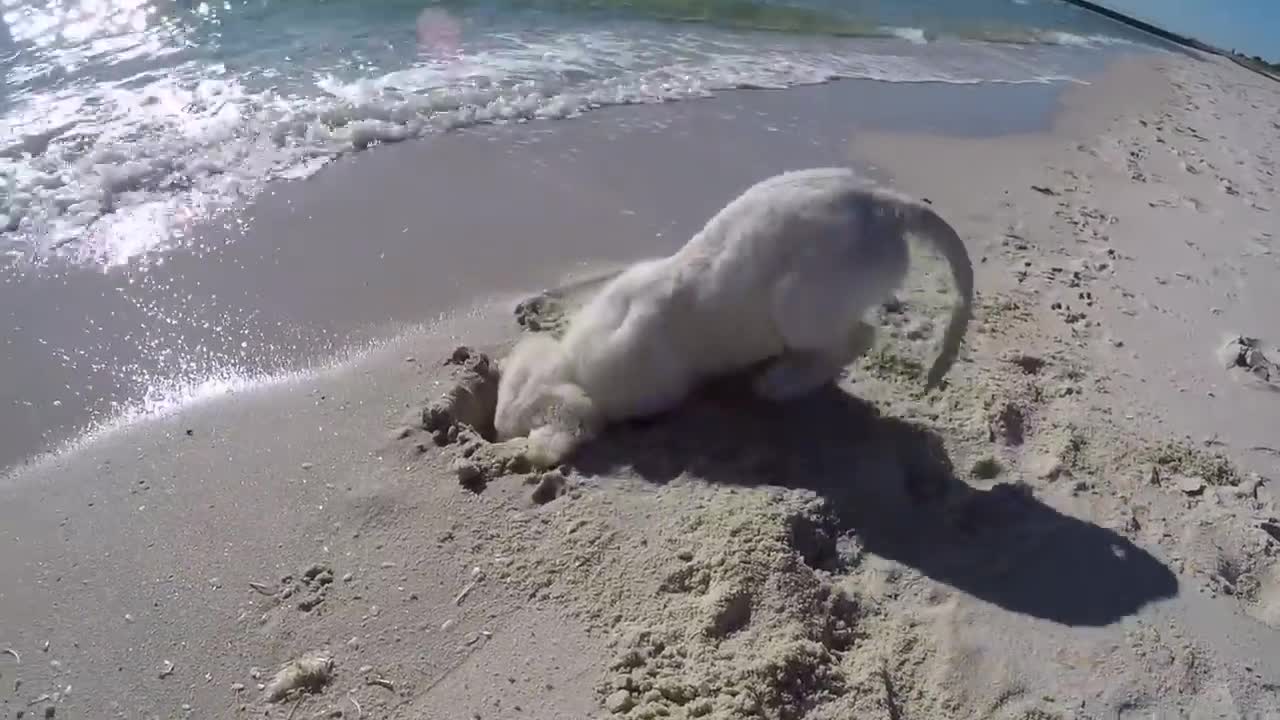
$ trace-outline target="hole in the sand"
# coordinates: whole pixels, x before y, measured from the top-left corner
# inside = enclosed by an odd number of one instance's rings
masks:
[[[830,571],[838,571],[842,564],[838,546],[838,533],[835,518],[824,516],[817,520],[806,515],[797,515],[791,519],[790,526],[791,544],[807,566]]]
[[[1024,373],[1033,375],[1038,373],[1047,365],[1047,361],[1042,358],[1022,352],[1012,352],[1005,357],[1006,361],[1019,367]]]
[[[996,478],[1003,472],[1003,468],[999,461],[992,457],[985,457],[977,460],[971,468],[971,472],[973,476],[981,480],[991,480]]]
[[[566,487],[566,477],[558,471],[543,473],[539,478],[536,486],[531,495],[532,502],[540,505],[548,503],[564,494]]]
[[[843,652],[849,650],[857,638],[858,631],[857,626],[862,617],[862,608],[856,600],[844,591],[827,585],[830,590],[829,606],[822,632],[821,642],[826,647],[836,652]]]
[[[990,424],[990,440],[994,442],[998,439],[1008,446],[1018,446],[1024,443],[1026,428],[1025,410],[1018,404],[1009,400],[1000,405]]]
[[[1234,586],[1242,575],[1246,572],[1233,558],[1222,556],[1217,559],[1216,566],[1216,575],[1227,584]]]
[[[498,365],[483,353],[461,346],[445,361],[445,365],[461,367],[447,391],[422,410],[422,428],[430,433],[437,447],[456,446],[457,450],[452,469],[462,486],[476,493],[482,492],[492,478],[531,472],[531,464],[520,446],[496,442],[496,431],[494,427],[499,379]],[[542,477],[543,482],[535,492],[535,501],[541,503],[551,501],[565,490],[564,483]]]
[[[488,356],[464,346],[459,346],[444,364],[460,367],[461,371],[455,382],[443,396],[428,405],[422,412],[422,426],[431,434],[439,446],[455,442],[464,427],[469,427],[486,440],[491,441],[497,436],[493,424],[496,411],[499,375],[497,367]]]
[[[1280,525],[1275,522],[1264,521],[1258,526],[1277,542],[1280,543]]]
[[[750,623],[753,609],[753,597],[747,590],[736,590],[718,599],[711,621],[706,631],[709,636],[719,638],[726,637],[744,628]]]

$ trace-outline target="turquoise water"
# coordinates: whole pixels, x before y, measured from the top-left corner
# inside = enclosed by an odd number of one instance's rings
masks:
[[[852,77],[901,82],[988,83],[1065,83],[1078,81],[1086,60],[1107,47],[1143,42],[1126,28],[1055,0],[949,0],[758,2],[751,0],[519,0],[487,1],[233,0],[213,2],[154,0],[0,0],[0,250],[13,262],[62,257],[81,263],[115,265],[180,241],[191,223],[260,191],[271,179],[304,177],[343,153],[482,123],[560,120],[607,106],[701,98],[732,88],[780,88]]]

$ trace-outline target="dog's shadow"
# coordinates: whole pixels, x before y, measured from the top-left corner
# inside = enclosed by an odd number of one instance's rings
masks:
[[[1055,511],[1015,483],[1002,483],[989,490],[977,490],[957,478],[940,436],[923,426],[881,415],[873,406],[832,385],[805,398],[784,404],[770,404],[754,399],[737,378],[707,388],[676,411],[648,421],[618,425],[579,451],[569,465],[587,475],[630,471],[653,483],[666,483],[687,473],[714,483],[807,488],[826,498],[837,515],[835,534],[851,538],[866,551],[902,563],[966,593],[1009,610],[1074,626],[1103,626],[1178,592],[1177,578],[1160,561],[1115,532]],[[833,543],[806,560],[838,570],[843,562]]]

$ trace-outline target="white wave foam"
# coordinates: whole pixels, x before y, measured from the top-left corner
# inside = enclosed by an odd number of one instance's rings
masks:
[[[239,394],[253,392],[313,379],[324,373],[341,370],[361,360],[380,346],[372,342],[362,346],[355,346],[328,360],[295,370],[272,372],[255,372],[226,367],[198,377],[178,378],[157,377],[144,391],[141,398],[121,405],[71,438],[17,466],[6,469],[0,467],[0,479],[37,468],[43,464],[108,439],[120,432],[169,417],[194,408]]]
[[[926,44],[928,41],[927,35],[924,29],[912,27],[890,27],[885,29],[889,34],[895,37],[906,40],[915,44]]]
[[[494,35],[491,47],[388,72],[343,80],[335,71],[316,71],[310,82],[258,87],[222,66],[187,63],[166,73],[149,72],[92,88],[21,97],[0,128],[0,250],[37,259],[55,253],[83,262],[115,266],[181,239],[194,220],[256,193],[271,179],[304,177],[343,153],[450,129],[480,124],[568,118],[605,106],[678,100],[735,88],[783,88],[847,78],[963,84],[1073,82],[1071,74],[1055,72],[1053,63],[1010,61],[998,46],[930,43],[921,29],[893,28],[893,34],[918,45],[907,51],[899,40],[773,40],[766,47],[728,34],[667,32],[649,39],[605,30],[587,34]],[[1062,45],[1076,45],[1076,36],[1054,32],[1051,40]]]
[[[392,328],[386,336],[347,346],[337,352],[295,369],[271,371],[249,371],[226,365],[180,377],[155,376],[137,400],[123,403],[67,440],[17,465],[0,469],[0,482],[29,472],[126,431],[144,426],[227,398],[315,380],[337,373],[346,372],[377,357],[402,358],[406,343],[416,346],[428,339],[436,343],[461,336],[461,327],[479,318],[494,317],[529,295],[524,292],[494,297],[484,297],[439,314],[433,319]],[[498,340],[505,332],[486,326],[478,327],[467,326],[467,334],[482,342]]]
[[[308,377],[308,373],[298,372],[271,375],[229,372],[193,382],[172,382],[163,387],[150,388],[145,399],[128,405],[106,419],[94,423],[80,433],[50,449],[9,468],[0,468],[0,480],[8,480],[39,469],[43,466],[142,423],[162,419],[183,410],[238,393],[298,381]]]
[[[1127,44],[1132,44],[1124,39],[1111,36],[1096,34],[1086,36],[1062,31],[1041,31],[1034,34],[1034,40],[1039,43],[1062,46],[1089,48],[1104,46]]]

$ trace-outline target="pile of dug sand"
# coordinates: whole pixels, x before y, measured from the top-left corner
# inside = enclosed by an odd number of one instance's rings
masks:
[[[518,529],[498,540],[498,556],[512,558],[507,577],[537,600],[562,604],[612,649],[595,689],[600,706],[616,717],[802,718],[1077,717],[1079,683],[1094,683],[1096,694],[1162,708],[1172,687],[1188,702],[1210,682],[1249,683],[1219,666],[1209,650],[1150,625],[1157,652],[1148,653],[1122,624],[1179,593],[1176,571],[1139,545],[1170,517],[1205,517],[1207,511],[1181,507],[1191,495],[1254,496],[1260,484],[1223,457],[1182,442],[1150,442],[1094,418],[1081,400],[1091,377],[1078,358],[1022,345],[1036,324],[1014,295],[984,298],[967,360],[938,396],[923,393],[923,371],[938,337],[927,317],[943,317],[951,297],[944,264],[924,258],[921,285],[879,310],[884,342],[837,385],[781,408],[752,399],[746,376],[716,381],[671,416],[614,427],[556,471],[533,473],[514,444],[491,443],[498,370],[492,357],[462,346],[447,361],[455,381],[423,411],[422,429],[446,455],[461,487],[478,493],[495,484],[526,488],[529,500],[562,526],[529,535]],[[1165,543],[1234,569],[1229,593],[1259,618],[1275,613],[1275,589],[1261,586],[1270,565],[1267,538],[1236,513],[1211,511],[1220,526]],[[517,318],[526,331],[558,333],[573,305],[542,295],[517,305]],[[1088,663],[1022,663],[1028,652],[1085,657],[1127,667],[1114,677],[1098,677]],[[1063,626],[1094,628],[1088,640],[1062,635]],[[1201,580],[1220,584],[1222,573],[1203,566]],[[1100,524],[1069,514],[1087,507]],[[1247,549],[1213,543],[1254,539]]]
[[[497,378],[492,358],[465,349],[455,372],[463,397],[485,397],[480,414],[446,398],[425,414],[462,492],[517,492],[545,522],[495,537],[513,582],[534,601],[563,608],[610,649],[594,687],[603,713],[625,718],[957,718],[1246,717],[1280,712],[1280,513],[1268,474],[1275,456],[1263,437],[1278,357],[1267,341],[1236,332],[1224,349],[1221,324],[1256,328],[1258,302],[1280,278],[1268,244],[1274,133],[1240,136],[1223,118],[1257,124],[1248,107],[1280,93],[1213,63],[1174,59],[1120,71],[1089,92],[1121,98],[1148,87],[1124,112],[1083,119],[1049,137],[965,141],[868,135],[855,150],[893,172],[916,195],[927,195],[968,239],[978,275],[978,308],[959,361],[941,391],[925,394],[922,382],[953,294],[945,265],[922,251],[902,294],[879,310],[880,343],[836,384],[806,399],[774,407],[752,399],[745,376],[717,382],[662,419],[617,425],[555,472],[533,474],[512,449],[485,439]],[[526,332],[560,332],[575,303],[554,292],[519,304],[516,318]],[[1004,184],[999,210],[989,212],[991,188],[968,182],[967,169],[980,166]],[[1197,232],[1237,238],[1247,269],[1231,257],[1235,244],[1211,249],[1196,241]],[[1211,148],[1203,143],[1206,126],[1245,145]],[[1170,193],[1196,196],[1193,204],[1161,202]]]

